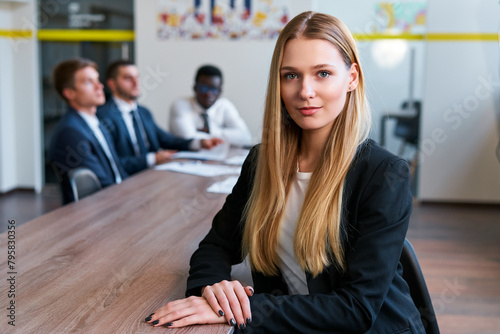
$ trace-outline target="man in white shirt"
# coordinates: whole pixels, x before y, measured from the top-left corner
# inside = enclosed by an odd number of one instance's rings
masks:
[[[129,174],[133,174],[149,167],[169,161],[177,150],[199,150],[200,148],[209,149],[224,141],[216,137],[200,139],[176,137],[160,128],[156,123],[150,111],[143,106],[137,104],[136,100],[140,95],[138,68],[131,62],[126,60],[119,60],[109,66],[107,72],[107,84],[112,93],[112,97],[103,106],[98,108],[97,115],[102,122],[106,125],[113,138],[115,147],[122,166]]]
[[[60,63],[54,68],[53,75],[54,86],[61,97],[68,105],[68,111],[59,122],[53,132],[49,154],[51,164],[60,180],[64,204],[74,201],[74,198],[68,176],[70,170],[80,167],[85,167],[93,171],[103,187],[118,183],[128,176],[126,172],[119,163],[113,142],[109,134],[96,117],[96,108],[105,102],[103,86],[99,80],[96,63],[86,59],[72,59]]]
[[[219,137],[230,144],[236,146],[249,146],[251,143],[251,135],[249,130],[244,121],[239,114],[235,106],[228,99],[221,97],[223,79],[221,71],[216,67],[209,65],[204,65],[198,69],[195,79],[194,91],[195,95],[192,97],[179,99],[173,103],[170,113],[170,119],[169,123],[172,134],[185,138],[196,138],[203,139],[215,137]]]

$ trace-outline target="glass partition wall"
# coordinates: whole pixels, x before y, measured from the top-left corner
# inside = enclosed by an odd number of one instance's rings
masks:
[[[420,112],[424,91],[425,54],[427,46],[426,27],[427,0],[397,1],[362,0],[350,5],[327,0],[317,0],[315,10],[336,16],[348,26],[356,39],[366,80],[366,91],[372,111],[372,129],[370,137],[393,153],[401,156],[409,162],[412,170],[412,194],[417,197],[418,171]]]
[[[66,105],[57,95],[53,87],[51,76],[52,70],[57,63],[71,58],[80,57],[91,59],[97,63],[102,81],[104,81],[105,71],[108,65],[113,61],[119,59],[127,59],[134,60],[133,21],[133,0],[109,0],[105,1],[87,0],[72,1],[64,0],[57,1],[49,0],[38,0],[38,20],[40,47],[40,82],[42,101],[45,167],[45,183],[58,183],[57,178],[48,161],[47,155],[53,128],[66,111]]]

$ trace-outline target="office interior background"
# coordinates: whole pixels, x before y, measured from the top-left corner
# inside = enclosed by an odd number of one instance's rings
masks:
[[[41,192],[45,184],[55,182],[45,158],[52,127],[65,111],[64,104],[59,100],[51,86],[50,73],[56,63],[64,59],[79,56],[95,59],[102,71],[113,60],[124,57],[136,61],[141,73],[142,98],[140,102],[150,108],[159,124],[168,128],[169,107],[174,99],[191,94],[195,70],[201,63],[212,63],[221,67],[225,76],[223,94],[234,102],[252,132],[256,144],[259,139],[269,62],[275,39],[252,40],[242,39],[231,40],[213,39],[196,40],[162,39],[157,35],[160,0],[92,1],[46,0],[4,1],[0,3],[0,193],[20,188]],[[400,140],[393,135],[396,119],[385,119],[385,133],[381,134],[382,116],[400,111],[402,103],[410,98],[421,102],[419,148],[413,191],[418,201],[500,204],[500,164],[495,153],[500,135],[499,78],[499,46],[498,35],[500,6],[497,1],[489,0],[470,1],[456,6],[452,0],[391,2],[395,9],[409,3],[426,3],[425,25],[421,31],[393,35],[376,33],[380,23],[374,7],[381,1],[365,0],[352,3],[322,0],[289,0],[289,17],[305,10],[315,10],[333,14],[345,22],[358,39],[358,43],[367,79],[367,89],[373,112],[372,137],[378,142],[382,136],[389,150],[399,154]],[[412,145],[408,145],[403,154],[410,160],[415,157]]]
[[[492,224],[500,223],[500,80],[499,75],[500,53],[500,6],[497,0],[480,0],[457,2],[452,0],[402,1],[361,0],[353,2],[334,0],[288,0],[289,18],[307,9],[328,13],[344,21],[356,37],[367,81],[367,91],[373,114],[372,139],[383,142],[389,150],[415,163],[412,187],[415,203],[453,203],[454,208],[486,206],[499,217]],[[50,75],[54,65],[63,60],[77,56],[89,58],[97,62],[103,77],[106,66],[113,60],[127,58],[135,61],[140,71],[142,95],[139,101],[152,111],[158,124],[168,129],[168,115],[171,104],[177,97],[191,95],[195,71],[199,65],[209,63],[217,65],[224,73],[223,95],[234,103],[251,130],[254,143],[259,142],[269,64],[276,39],[208,39],[192,40],[158,37],[158,14],[161,0],[37,0],[0,0],[0,194],[7,194],[22,188],[38,193],[58,182],[45,158],[52,128],[66,111],[65,107],[52,88]],[[380,32],[381,19],[376,10],[381,3],[390,4],[396,9],[411,4],[425,5],[424,25],[415,31]],[[418,146],[409,145],[401,152],[401,139],[394,135],[397,119],[387,116],[405,112],[402,108],[404,101],[419,101],[420,107]],[[491,311],[500,332],[500,306],[493,306]],[[492,233],[497,239],[499,228],[495,226]],[[495,271],[499,272],[497,253]],[[470,224],[475,224],[473,215]]]

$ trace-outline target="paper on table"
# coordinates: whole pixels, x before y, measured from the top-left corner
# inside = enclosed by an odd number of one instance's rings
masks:
[[[221,165],[205,164],[199,161],[195,161],[193,162],[171,162],[156,166],[155,169],[158,170],[165,170],[195,175],[207,177],[220,176],[220,175],[241,174],[241,167],[237,167]]]
[[[235,156],[228,158],[225,161],[224,159],[224,163],[232,165],[242,165],[244,162],[249,153],[249,150],[247,150]]]
[[[221,193],[230,194],[232,190],[238,179],[238,176],[231,176],[222,181],[213,183],[212,185],[208,187],[206,191],[208,192],[215,193]]]
[[[183,151],[175,153],[173,156],[174,159],[180,159],[182,158],[189,159],[206,160],[221,161],[227,158],[230,146],[227,142],[222,144],[220,144],[209,150],[205,149],[202,149],[198,151]]]

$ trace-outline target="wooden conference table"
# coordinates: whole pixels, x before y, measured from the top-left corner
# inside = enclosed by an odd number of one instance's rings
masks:
[[[15,228],[15,258],[12,269],[7,267],[8,231],[0,235],[1,268],[0,333],[46,334],[65,333],[155,333],[230,333],[233,329],[227,325],[212,325],[196,326],[180,329],[155,328],[144,322],[144,318],[169,301],[184,297],[190,257],[210,228],[212,218],[221,207],[227,195],[207,193],[205,189],[217,179],[165,171],[147,170],[126,180],[121,184],[110,187],[80,201],[60,208],[32,221]],[[13,299],[15,303],[15,327],[8,324],[12,311],[7,309]],[[16,282],[8,281],[13,275]]]

